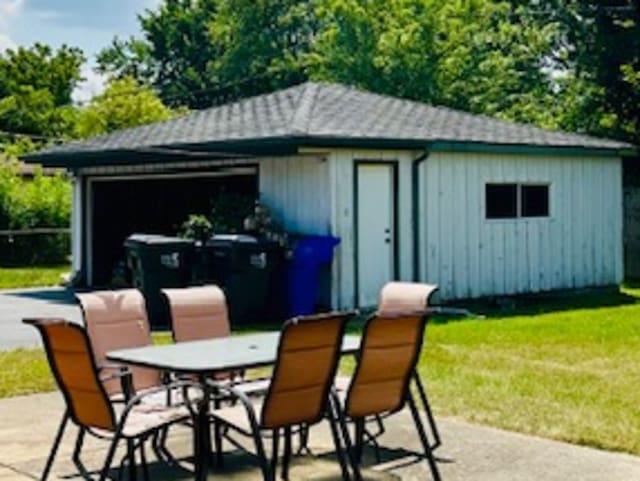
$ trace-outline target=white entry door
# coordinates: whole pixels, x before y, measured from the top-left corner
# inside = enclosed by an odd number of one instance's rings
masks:
[[[358,163],[356,169],[356,212],[357,218],[356,227],[357,244],[356,285],[357,299],[359,307],[376,306],[381,287],[387,282],[396,278],[396,221],[395,217],[396,207],[396,165],[388,163]]]

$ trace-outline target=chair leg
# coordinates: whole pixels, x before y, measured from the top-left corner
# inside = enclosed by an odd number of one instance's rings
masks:
[[[430,446],[432,451],[441,445],[441,440],[440,436],[428,399],[427,395],[422,382],[419,375],[416,370],[413,375],[422,404],[427,416],[431,432],[434,438],[434,443]]]
[[[289,470],[292,454],[292,442],[291,427],[289,426],[284,428],[284,449],[282,467],[282,479],[287,480],[289,479]]]
[[[427,459],[432,475],[434,481],[441,481],[441,477],[434,457],[426,435],[425,430],[414,400],[410,392],[407,399],[413,419]]]
[[[302,454],[313,455],[308,445],[309,439],[309,432],[310,430],[308,425],[302,424],[300,425],[299,440],[299,447],[296,454],[300,455]]]
[[[108,472],[110,468],[114,457],[118,442],[120,441],[121,436],[119,432],[115,434],[115,435],[108,450],[104,465],[100,475],[99,481],[105,481],[107,477]]]
[[[81,466],[82,464],[80,459],[80,455],[83,445],[85,433],[85,428],[80,428],[77,436],[73,453],[72,459],[76,466]]]
[[[150,481],[150,479],[147,460],[146,458],[145,447],[145,439],[141,439],[139,448],[140,452],[140,457],[143,474],[144,481]]]
[[[127,455],[128,461],[129,481],[136,481],[137,479],[136,463],[135,456],[135,445],[133,439],[127,439]]]
[[[263,476],[263,481],[269,481],[272,479],[271,474],[271,468],[267,459],[262,438],[258,428],[254,427],[252,430],[256,451],[257,456],[259,460],[261,469]]]
[[[270,469],[270,479],[273,481],[277,480],[277,466],[279,451],[279,429],[277,428],[273,430],[272,445],[272,457]]]
[[[362,481],[362,477],[354,446],[351,441],[351,439],[347,425],[346,419],[343,412],[339,409],[337,410],[338,418],[338,422],[345,444],[345,450],[350,464],[352,469],[355,481]]]
[[[214,435],[215,457],[215,463],[217,469],[222,469],[224,464],[222,448],[222,432],[221,428],[220,423],[214,423]],[[214,408],[219,409],[221,405],[221,401],[217,397],[214,400]]]
[[[69,420],[69,415],[68,411],[65,411],[57,432],[54,442],[46,463],[42,474],[41,481],[46,481],[49,475],[63,435],[67,424]]]
[[[340,434],[338,429],[339,417],[339,407],[335,406],[333,402],[331,402],[329,407],[328,418],[335,447],[338,460],[340,465],[342,477],[343,481],[347,481],[351,479],[347,464],[345,457],[345,448],[344,450],[340,438]]]
[[[358,464],[362,463],[365,429],[365,418],[355,420],[355,453]]]

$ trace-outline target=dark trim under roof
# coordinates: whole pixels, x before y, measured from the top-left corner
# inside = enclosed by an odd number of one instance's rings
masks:
[[[223,158],[231,156],[268,155],[283,155],[295,153],[299,147],[319,146],[432,150],[606,155],[611,156],[633,155],[637,151],[632,144],[570,133],[550,131],[527,125],[513,123],[407,100],[366,92],[342,85],[307,82],[287,89],[191,113],[179,118],[119,131],[82,141],[63,144],[24,157],[25,161],[51,166],[74,168],[90,165],[110,165],[179,160],[194,158]]]

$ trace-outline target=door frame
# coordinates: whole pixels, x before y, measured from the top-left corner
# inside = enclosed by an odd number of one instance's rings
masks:
[[[359,234],[358,226],[359,218],[359,206],[358,202],[359,186],[359,167],[366,165],[381,166],[388,166],[392,168],[392,194],[393,208],[392,213],[394,218],[392,234],[393,244],[392,256],[393,256],[392,274],[394,279],[398,278],[399,270],[399,164],[398,160],[354,159],[353,166],[353,205],[354,257],[354,306],[361,307],[359,301],[359,296],[360,292],[359,287]]]

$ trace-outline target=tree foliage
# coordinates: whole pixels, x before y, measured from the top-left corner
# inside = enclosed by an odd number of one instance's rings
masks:
[[[111,80],[103,93],[93,98],[89,104],[78,112],[75,134],[79,137],[88,137],[113,131],[168,119],[173,115],[172,111],[162,103],[157,94],[151,88],[141,85],[134,79],[130,77]]]
[[[147,10],[138,17],[144,35],[143,39],[131,38],[125,41],[115,38],[111,45],[102,50],[97,57],[98,71],[117,77],[131,76],[154,87],[166,104],[171,106],[184,105],[195,108],[210,104],[210,92],[219,80],[210,72],[210,65],[221,53],[218,47],[211,40],[209,29],[217,11],[217,0],[166,0],[155,10]]]
[[[4,131],[19,132],[41,136],[66,136],[72,131],[74,122],[74,110],[70,107],[72,93],[81,79],[80,68],[85,59],[79,49],[63,46],[55,52],[48,46],[37,43],[31,48],[20,47],[15,50],[10,49],[0,54],[0,130]]]
[[[140,13],[141,38],[116,39],[98,55],[98,70],[123,83],[111,83],[108,95],[95,99],[87,109],[69,107],[70,94],[79,79],[80,51],[65,46],[56,53],[41,45],[0,55],[0,129],[47,135],[88,135],[165,118],[171,114],[152,97],[152,91],[126,82],[136,81],[156,92],[164,105],[203,108],[230,100],[275,90],[310,79],[343,82],[373,91],[541,126],[615,137],[640,143],[640,5],[637,0],[385,0],[163,0],[158,6]]]

